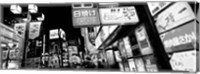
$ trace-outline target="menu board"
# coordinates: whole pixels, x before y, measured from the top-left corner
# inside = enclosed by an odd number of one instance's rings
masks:
[[[156,21],[156,25],[159,33],[161,33],[171,29],[180,25],[184,23],[194,19],[196,18],[194,13],[190,6],[187,2],[177,2],[165,10],[160,14],[158,16]]]
[[[85,8],[81,9],[73,9],[73,26],[77,27],[86,26],[95,26],[100,25],[100,22],[98,10],[97,8]]]
[[[185,71],[196,72],[197,68],[196,70],[197,67],[196,66],[197,63],[196,60],[197,62],[196,57],[197,57],[196,50],[191,50],[193,51],[187,51],[175,53],[173,53],[171,60],[170,58],[170,63],[172,67],[173,70],[178,71]]]
[[[191,22],[182,26],[177,28],[165,33],[160,35],[160,37],[164,45],[165,49],[166,52],[170,52],[183,50],[194,49],[195,43],[197,40],[196,34],[194,28],[195,30],[195,21],[194,21],[192,22]]]
[[[137,28],[135,32],[137,40],[140,50],[140,51],[142,54],[143,55],[149,54],[153,53],[151,46],[149,42],[149,40],[144,26],[139,26],[141,27]]]
[[[129,6],[131,7],[120,7],[106,8],[100,8],[99,10],[101,22],[103,24],[118,24],[131,23],[135,23],[139,22],[139,20],[136,10],[134,6]]]

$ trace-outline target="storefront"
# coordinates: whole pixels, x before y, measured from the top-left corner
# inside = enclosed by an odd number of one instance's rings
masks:
[[[11,28],[1,23],[0,24],[0,31],[1,29],[0,38],[0,46],[1,44],[0,49],[1,54],[0,63],[1,64],[0,67],[2,69],[17,69],[21,68],[21,64],[23,56],[23,49],[24,45],[23,47],[24,42],[23,38],[16,34],[14,30],[14,29]]]

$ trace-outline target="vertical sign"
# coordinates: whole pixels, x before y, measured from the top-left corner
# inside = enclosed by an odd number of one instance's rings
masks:
[[[98,10],[97,8],[84,8],[82,9],[73,9],[73,25],[77,27],[80,26],[89,26],[96,25],[100,25],[100,22]]]
[[[30,23],[29,34],[29,39],[34,39],[39,36],[40,32],[41,22],[32,22]]]
[[[142,54],[143,55],[149,54],[153,53],[152,49],[150,45],[148,37],[146,33],[145,27],[143,26],[139,27],[138,30],[137,28],[135,33],[136,35],[137,40],[140,50],[140,51]]]
[[[20,35],[23,39],[25,36],[26,27],[27,23],[16,23],[14,27],[14,29],[18,35]]]
[[[168,30],[178,26],[193,19],[195,19],[195,15],[189,4],[186,2],[177,2],[171,6],[165,10],[165,11],[158,15],[156,25],[159,32],[160,33],[164,32]]]

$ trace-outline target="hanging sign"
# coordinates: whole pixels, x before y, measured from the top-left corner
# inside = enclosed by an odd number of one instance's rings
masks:
[[[43,22],[30,22],[29,35],[29,39],[34,39],[40,35],[40,31],[41,23]]]
[[[14,25],[14,29],[18,35],[20,35],[23,39],[25,37],[26,25],[28,24],[24,23],[17,23]]]
[[[159,32],[159,33],[164,32],[180,25],[191,20],[196,18],[194,13],[190,6],[187,2],[177,2],[171,6],[163,12],[162,13],[158,15],[156,23],[157,28]]]
[[[100,25],[100,22],[98,10],[97,8],[84,8],[80,9],[73,9],[73,26],[77,27],[84,26],[95,26]]]
[[[151,15],[153,16],[163,9],[165,8],[173,2],[169,2],[161,1],[159,2],[147,2],[147,4],[149,8]]]
[[[103,24],[119,24],[130,23],[134,23],[132,24],[139,22],[139,20],[136,10],[134,6],[130,7],[122,7],[108,8],[103,8],[99,9],[101,22]]]
[[[170,63],[172,67],[173,70],[178,71],[187,71],[196,72],[196,67],[197,69],[196,64],[197,63],[196,60],[197,62],[196,57],[197,57],[196,50],[192,50],[194,51],[188,51],[176,53],[173,54],[171,60],[170,58]]]
[[[165,33],[160,35],[160,37],[164,45],[165,49],[166,52],[170,52],[182,50],[193,49],[196,41],[197,41],[197,39],[196,34],[194,28],[195,30],[195,21],[194,21],[192,22],[191,22],[180,27]]]

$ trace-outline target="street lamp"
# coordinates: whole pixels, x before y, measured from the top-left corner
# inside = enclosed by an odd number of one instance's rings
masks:
[[[25,14],[28,16],[25,16],[27,17],[20,19],[27,24],[26,27],[25,33],[25,37],[24,42],[25,40],[24,49],[22,63],[22,67],[26,66],[25,65],[25,60],[27,55],[26,54],[26,50],[28,42],[29,38],[28,40],[29,34],[29,25],[32,20],[33,20],[33,16],[34,14],[38,14],[38,7],[37,6],[33,4],[29,4],[28,7],[28,11],[27,11],[24,13],[22,13],[22,8],[18,5],[11,5],[10,8],[11,12],[15,14],[21,14],[21,15]],[[44,15],[45,14],[41,13],[40,17],[36,16],[34,17],[38,17],[35,19],[38,21],[43,21],[44,19]]]

